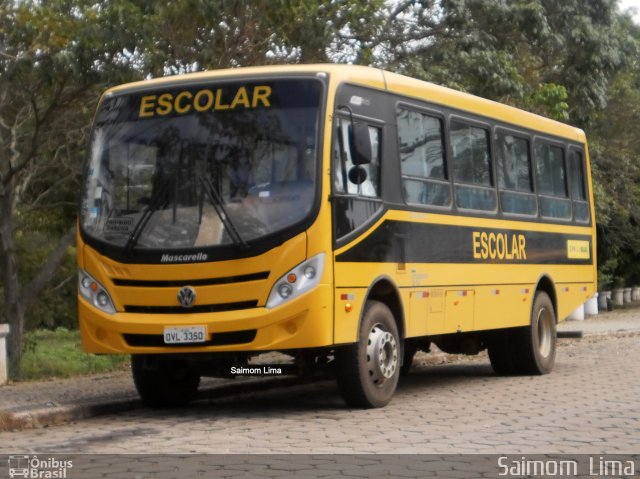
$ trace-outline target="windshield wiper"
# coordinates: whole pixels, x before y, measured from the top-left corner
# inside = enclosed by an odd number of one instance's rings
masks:
[[[206,194],[229,235],[234,243],[235,244],[244,248],[248,248],[248,244],[246,242],[241,236],[236,227],[230,218],[224,206],[224,201],[210,179],[206,178],[200,178]]]
[[[147,206],[134,226],[124,247],[126,253],[130,253],[139,240],[140,237],[144,229],[155,212],[168,202],[168,192],[170,183],[167,179],[156,192],[151,197]]]

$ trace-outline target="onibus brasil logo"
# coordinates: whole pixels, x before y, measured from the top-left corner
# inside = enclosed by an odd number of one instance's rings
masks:
[[[9,478],[21,477],[39,479],[63,479],[67,478],[67,470],[73,467],[72,460],[61,460],[49,457],[41,460],[38,456],[20,455],[10,455],[8,459],[9,473]]]

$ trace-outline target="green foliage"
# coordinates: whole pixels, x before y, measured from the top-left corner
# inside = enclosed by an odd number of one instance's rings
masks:
[[[446,0],[441,3],[440,24],[427,23],[422,32],[425,37],[435,39],[415,44],[411,51],[395,58],[388,65],[419,77],[564,120],[568,119],[581,126],[586,126],[595,113],[606,106],[608,84],[618,71],[626,65],[634,55],[635,42],[615,14],[615,0],[597,0],[590,2],[575,0],[560,2],[549,0],[521,0],[506,2],[499,0]],[[407,62],[410,53],[414,58]]]
[[[71,331],[64,328],[58,328],[53,331],[47,330],[38,330],[28,333],[26,336],[21,379],[29,380],[53,377],[67,377],[76,375],[102,373],[125,369],[128,365],[129,357],[124,355],[104,355],[100,356],[85,353],[81,350],[79,331]]]
[[[566,87],[552,83],[539,85],[530,99],[530,110],[539,113],[548,117],[559,121],[568,120],[569,116],[568,110],[569,106],[567,102],[568,96]]]
[[[636,54],[626,67],[619,72],[609,83],[607,91],[607,105],[595,114],[589,131],[597,215],[599,226],[599,274],[610,282],[619,281],[629,284],[640,284],[640,137],[637,133],[637,126],[640,122],[640,63]],[[640,43],[640,29],[631,23],[622,21],[620,27],[626,29],[631,37]]]

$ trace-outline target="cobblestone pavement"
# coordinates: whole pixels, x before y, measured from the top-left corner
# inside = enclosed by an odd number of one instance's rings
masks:
[[[139,406],[137,393],[132,383],[130,371],[124,370],[118,372],[78,377],[13,383],[0,388],[0,430],[3,430],[2,414],[24,413],[28,414],[35,410],[44,413],[48,410],[55,414],[56,408],[67,408],[82,405],[108,404],[119,403],[119,411]],[[640,308],[637,304],[603,314],[590,317],[585,321],[565,321],[558,324],[558,331],[582,331],[586,335],[603,335],[625,331],[640,331]],[[424,364],[438,364],[456,362],[460,357],[436,353],[426,355],[419,355],[415,358]],[[214,388],[251,380],[248,378],[239,378],[233,381],[208,378],[203,378],[201,389],[210,388],[209,393]],[[280,360],[276,354],[262,355],[259,360],[274,363]],[[48,423],[55,424],[69,421],[65,418],[73,415],[67,410],[64,416]]]
[[[394,400],[385,409],[353,410],[345,408],[333,380],[200,402],[186,409],[153,411],[144,409],[92,419],[53,428],[0,433],[0,454],[56,453],[172,453],[176,454],[211,453],[265,454],[442,453],[520,454],[545,453],[600,454],[606,453],[631,454],[640,452],[640,419],[638,414],[640,393],[640,334],[630,333],[625,335],[589,337],[579,340],[561,340],[555,369],[551,375],[531,377],[498,377],[494,375],[485,356],[459,362],[426,367],[420,366],[402,380]]]
[[[131,378],[131,372],[127,367],[122,370],[109,373],[34,381],[14,382],[0,388],[0,427],[3,413],[11,413],[28,412],[35,409],[55,408],[59,406],[71,406],[79,404],[91,404],[96,403],[107,404],[112,402],[137,401],[139,397]],[[257,382],[252,378],[239,377],[232,381],[218,378],[202,378],[200,389],[205,390],[240,383],[246,383]],[[264,361],[275,364],[282,361],[287,357],[274,353],[268,353],[260,356],[257,362]]]

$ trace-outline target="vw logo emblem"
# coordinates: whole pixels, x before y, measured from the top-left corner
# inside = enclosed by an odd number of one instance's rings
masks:
[[[188,308],[192,307],[195,302],[196,298],[196,292],[192,287],[188,286],[183,286],[179,291],[177,296],[179,302],[184,308]]]

